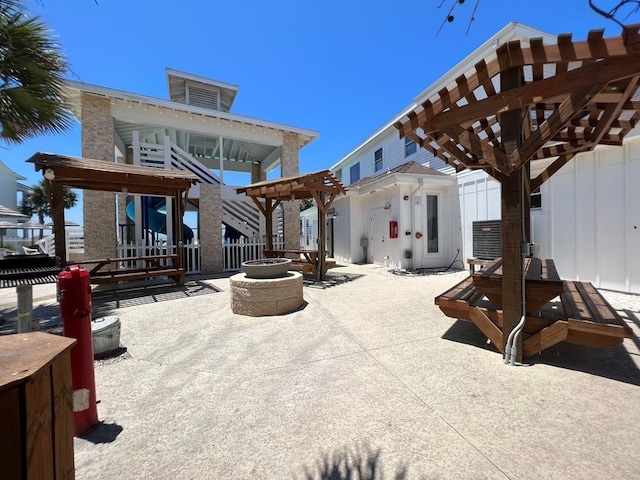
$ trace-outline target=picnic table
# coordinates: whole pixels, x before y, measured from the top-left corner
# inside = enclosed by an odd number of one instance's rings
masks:
[[[109,258],[71,262],[77,265],[93,265],[89,271],[90,278],[90,282],[96,284],[145,279],[153,277],[166,276],[178,283],[182,283],[186,269],[180,267],[179,255],[175,254],[164,254],[162,255],[153,255]],[[105,267],[116,267],[110,270]]]
[[[562,294],[564,290],[564,283],[559,276],[553,259],[525,258],[523,265],[525,276],[525,287],[526,309],[527,313],[532,313],[538,310],[554,298]],[[498,309],[502,310],[502,258],[500,257],[472,275],[474,286],[488,298]]]
[[[291,258],[292,262],[290,269],[313,275],[314,277],[318,277],[319,267],[319,251],[310,249],[265,249],[263,252],[264,256],[270,258],[284,257]],[[325,258],[325,266],[321,276],[325,275],[327,270],[335,266],[335,260],[329,260]]]
[[[523,357],[529,357],[562,341],[598,348],[610,348],[620,344],[624,338],[632,338],[632,331],[616,311],[590,282],[562,280],[559,275],[552,259],[526,258],[524,262],[526,320],[524,330],[526,337],[523,342]],[[503,336],[502,279],[502,259],[498,258],[481,270],[468,277],[436,298],[435,302],[447,316],[473,322],[491,341],[498,350],[504,353]],[[560,301],[551,302],[556,298]]]

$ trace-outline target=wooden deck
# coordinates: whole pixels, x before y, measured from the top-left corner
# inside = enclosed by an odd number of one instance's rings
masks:
[[[543,305],[535,308],[528,308],[524,332],[526,337],[523,342],[523,356],[526,358],[563,341],[602,349],[611,348],[622,343],[623,339],[632,337],[632,331],[615,310],[589,282],[561,281],[562,290]],[[477,276],[470,276],[434,299],[435,303],[447,316],[473,322],[502,353],[503,351],[503,312],[481,289],[484,284],[482,279],[477,285]],[[494,271],[484,271],[483,279],[491,276]],[[532,282],[536,285],[535,273],[532,273]],[[551,283],[551,291],[557,287]],[[539,303],[539,297],[533,300]],[[557,275],[551,272],[550,277]]]

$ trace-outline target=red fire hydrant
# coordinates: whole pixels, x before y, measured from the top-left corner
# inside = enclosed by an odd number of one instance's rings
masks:
[[[93,344],[91,324],[91,301],[90,278],[88,272],[76,265],[72,265],[59,274],[57,280],[57,291],[63,325],[64,336],[75,338],[77,342],[71,350],[74,432],[76,436],[86,433],[98,424],[94,368],[93,361]]]

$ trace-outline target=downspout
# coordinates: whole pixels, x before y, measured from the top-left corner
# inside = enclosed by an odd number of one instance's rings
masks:
[[[415,217],[416,217],[413,211],[413,197],[419,189],[420,190],[423,186],[423,180],[421,176],[418,180],[418,185],[414,191],[409,196],[409,200],[411,203],[411,235],[412,239],[415,232]]]

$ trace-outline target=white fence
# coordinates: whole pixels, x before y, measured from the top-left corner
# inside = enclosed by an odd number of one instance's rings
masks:
[[[266,244],[266,240],[250,239],[241,239],[235,240],[228,240],[223,243],[223,247],[224,271],[240,271],[242,262],[262,258]],[[274,236],[273,243],[273,249],[284,249],[284,240],[282,236]]]
[[[137,244],[131,243],[117,246],[116,251],[117,257],[124,260],[119,264],[119,268],[141,268],[146,266],[140,262],[126,261],[127,258],[142,256],[159,255],[174,255],[177,251],[177,245],[166,245],[162,244],[154,245]],[[188,244],[183,247],[182,265],[185,269],[185,274],[196,274],[201,272],[200,267],[199,244]],[[166,259],[160,264],[168,265],[172,259]]]

